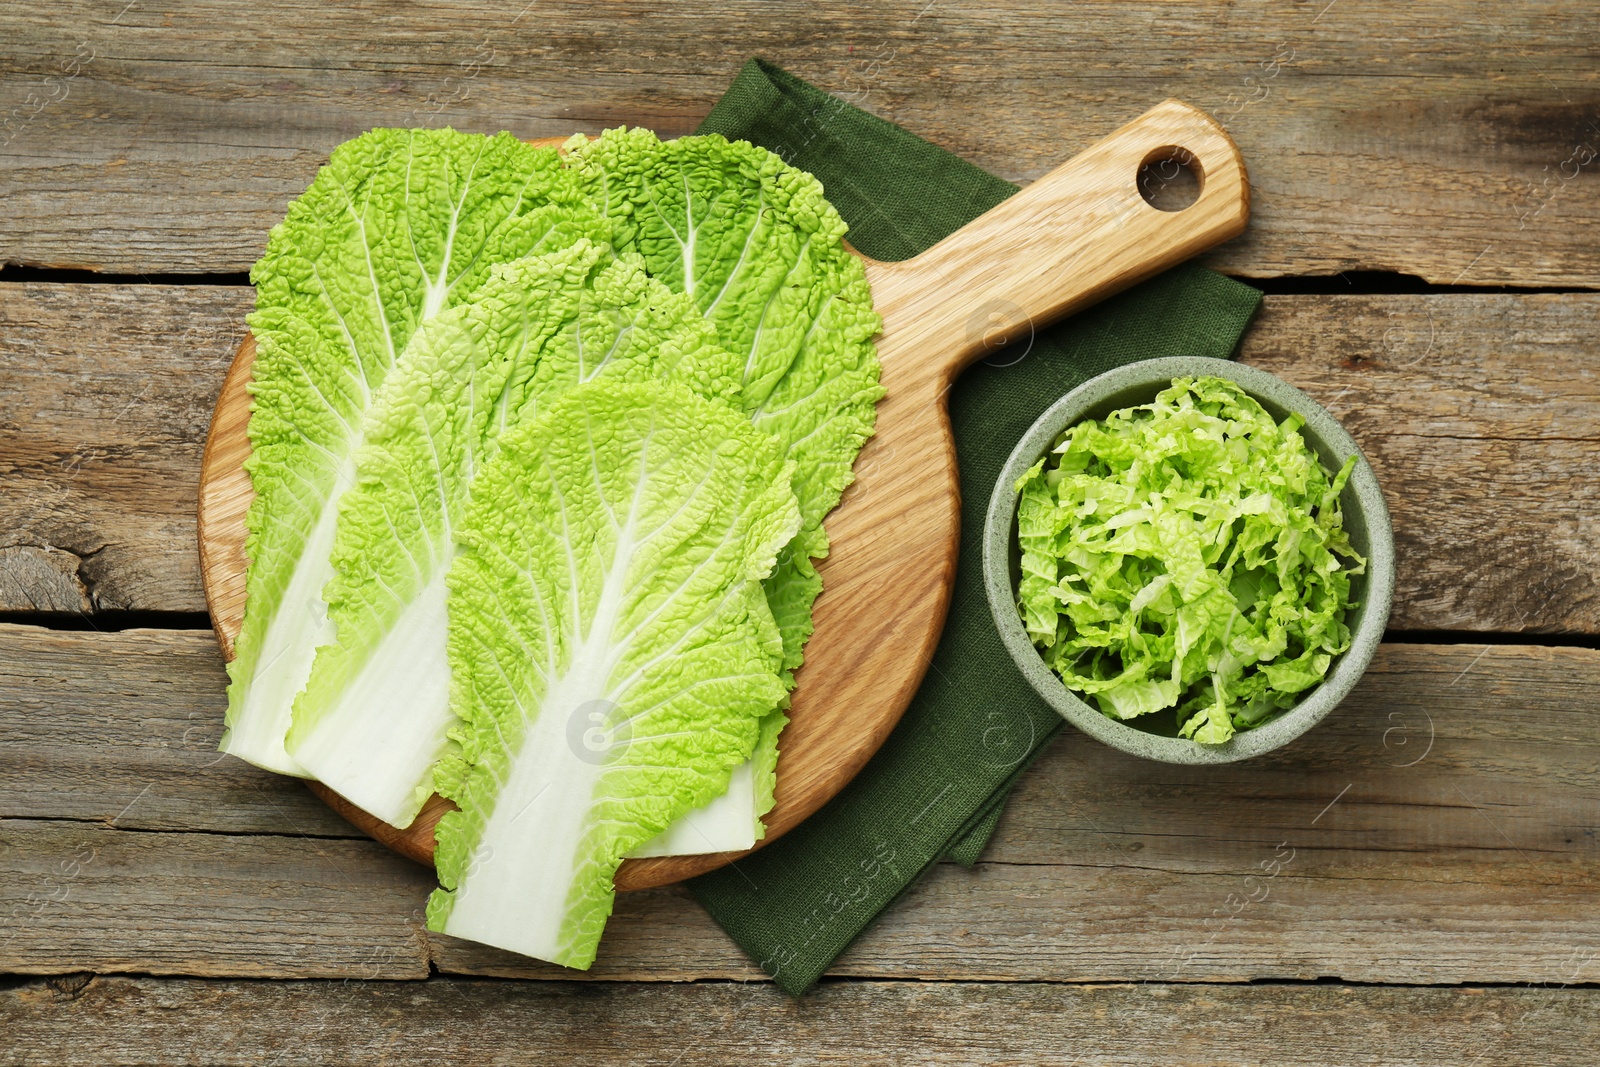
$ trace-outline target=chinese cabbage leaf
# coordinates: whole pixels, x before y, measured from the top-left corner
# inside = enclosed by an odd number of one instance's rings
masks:
[[[398,827],[408,826],[434,788],[433,771],[449,725],[445,579],[455,552],[451,536],[465,513],[475,475],[497,452],[499,435],[535,419],[555,398],[580,383],[602,379],[681,382],[701,394],[736,403],[738,366],[688,300],[647,276],[637,256],[617,260],[605,247],[582,239],[560,251],[498,265],[473,301],[445,311],[418,330],[371,403],[356,461],[358,484],[342,496],[332,558],[336,574],[324,593],[338,640],[319,649],[306,689],[297,700],[287,749],[308,772],[368,812]]]
[[[854,458],[872,432],[876,402],[882,394],[873,339],[880,326],[861,261],[843,244],[847,226],[825,198],[819,181],[765,149],[709,134],[663,142],[647,129],[615,129],[588,143],[574,137],[567,156],[611,226],[616,249],[641,253],[651,274],[692,298],[743,365],[741,402],[757,427],[778,437],[796,467],[794,490],[803,516],[801,530],[766,585],[784,637],[786,668],[798,667],[811,625],[810,607],[821,587],[811,561],[826,555],[828,544],[822,523],[851,481]]]
[[[605,235],[554,151],[533,149],[507,134],[488,137],[445,130],[376,129],[341,145],[270,236],[266,251],[251,273],[258,302],[248,321],[256,341],[248,469],[256,495],[247,516],[249,569],[245,613],[232,664],[224,750],[280,773],[305,774],[283,748],[293,701],[307,679],[315,649],[331,637],[321,593],[330,576],[338,497],[353,483],[363,412],[418,326],[470,295],[498,262],[565,245],[579,234]]]
[[[691,297],[743,365],[741,403],[756,427],[777,436],[795,467],[794,486],[802,525],[764,586],[784,641],[786,678],[801,663],[821,582],[812,560],[828,554],[823,522],[853,478],[852,465],[874,424],[876,402],[882,395],[873,338],[880,326],[861,261],[843,244],[847,226],[825,198],[819,181],[764,149],[711,134],[662,142],[649,130],[616,128],[589,142],[578,136],[568,143],[568,160],[611,225],[617,249],[641,253],[651,274]],[[778,709],[767,724],[751,765],[736,781],[753,787],[754,819],[739,810],[733,792],[712,811],[702,812],[658,847],[674,851],[743,849],[764,833],[759,817],[770,809],[783,713]]]
[[[588,967],[613,903],[612,876],[622,857],[725,789],[733,769],[750,757],[765,715],[783,695],[783,647],[760,584],[800,523],[782,447],[735,410],[678,386],[601,380],[576,387],[554,401],[539,419],[504,436],[498,454],[480,471],[456,539],[461,550],[448,576],[453,749],[437,772],[441,792],[459,805],[438,826],[435,858],[441,885],[428,904],[428,928],[571,966]]]

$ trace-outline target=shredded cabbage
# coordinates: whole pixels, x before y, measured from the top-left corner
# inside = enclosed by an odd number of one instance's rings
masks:
[[[1178,378],[1152,402],[1076,424],[1061,435],[1052,451],[1019,479],[1020,611],[1032,641],[1069,688],[1092,698],[1106,716],[1123,721],[1175,708],[1178,733],[1203,744],[1219,744],[1282,713],[1325,677],[1335,657],[1349,648],[1350,579],[1366,566],[1343,528],[1338,498],[1357,460],[1353,455],[1336,474],[1328,473],[1297,431],[1305,420],[1294,413],[1279,424],[1250,396],[1226,378]]]

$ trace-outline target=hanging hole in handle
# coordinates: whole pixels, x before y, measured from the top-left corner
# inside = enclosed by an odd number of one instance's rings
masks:
[[[1192,152],[1180,146],[1169,146],[1157,148],[1148,153],[1139,168],[1137,182],[1141,197],[1152,207],[1167,212],[1180,212],[1197,201],[1204,187],[1204,174],[1199,158]]]

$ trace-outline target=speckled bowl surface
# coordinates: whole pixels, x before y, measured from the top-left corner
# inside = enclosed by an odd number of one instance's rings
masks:
[[[1299,390],[1268,373],[1236,362],[1202,357],[1170,357],[1131,364],[1100,375],[1076,389],[1045,411],[1015,447],[994,489],[986,519],[983,551],[987,595],[999,632],[1012,657],[1037,692],[1074,726],[1111,746],[1141,757],[1172,763],[1193,764],[1233,762],[1283,746],[1312,727],[1344,699],[1367,668],[1386,628],[1394,585],[1394,543],[1389,515],[1372,467],[1361,456],[1340,498],[1344,524],[1353,546],[1368,562],[1365,574],[1352,579],[1351,646],[1334,663],[1327,677],[1288,712],[1257,728],[1241,731],[1223,745],[1204,745],[1176,736],[1175,715],[1159,712],[1123,723],[1108,717],[1069,690],[1038,654],[1026,633],[1015,600],[1020,561],[1015,532],[1018,495],[1014,485],[1068,427],[1086,418],[1100,418],[1121,408],[1150,402],[1177,377],[1214,375],[1237,383],[1279,421],[1296,411],[1306,420],[1300,432],[1329,470],[1338,470],[1350,455],[1361,455],[1354,441],[1330,414]]]

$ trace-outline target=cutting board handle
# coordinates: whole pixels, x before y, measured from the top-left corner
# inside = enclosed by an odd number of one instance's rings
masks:
[[[961,369],[1004,343],[1166,269],[1240,233],[1248,220],[1250,189],[1242,157],[1224,129],[1202,110],[1169,98],[912,259],[896,263],[866,261],[875,306],[885,321],[878,344],[886,386],[914,390],[919,384],[941,391]],[[1201,187],[1197,200],[1180,211],[1163,211],[1146,202],[1137,186],[1142,166],[1175,159],[1197,172]]]

